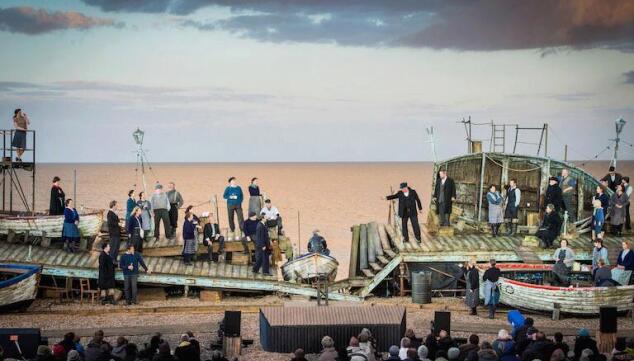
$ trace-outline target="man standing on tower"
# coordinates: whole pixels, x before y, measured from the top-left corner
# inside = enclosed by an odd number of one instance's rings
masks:
[[[417,193],[414,189],[409,188],[407,182],[400,183],[400,189],[396,194],[387,196],[386,199],[391,200],[398,199],[398,215],[402,221],[402,231],[405,242],[409,241],[409,236],[407,223],[409,218],[416,238],[420,243],[421,239],[420,225],[419,227],[417,216],[418,211],[422,211],[422,205]]]

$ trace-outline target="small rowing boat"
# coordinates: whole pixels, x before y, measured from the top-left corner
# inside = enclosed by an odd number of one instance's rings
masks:
[[[9,311],[24,310],[28,308],[36,298],[37,294],[41,270],[41,266],[37,265],[26,265],[7,263],[0,263],[0,313]]]
[[[520,281],[512,279],[516,274],[525,279],[527,274],[536,273],[547,274],[552,272],[552,265],[538,264],[496,264],[503,273],[499,280],[500,288],[500,303],[519,309],[543,312],[552,312],[555,308],[555,304],[559,305],[560,312],[564,313],[582,315],[598,315],[601,306],[616,306],[618,311],[630,311],[634,305],[634,286],[598,287],[559,287]],[[548,275],[535,277],[541,284]],[[484,293],[484,283],[481,283],[480,293],[483,299]],[[482,265],[479,269],[482,274],[487,267]]]
[[[301,283],[308,282],[323,275],[331,282],[335,280],[339,263],[335,258],[319,253],[308,253],[285,263],[281,268],[283,275],[285,281],[293,281]]]
[[[26,215],[7,213],[0,213],[0,235],[19,234],[24,234],[28,232],[30,236],[39,236],[51,238],[58,238],[62,236],[62,232],[64,216],[51,216],[42,214],[30,215]],[[87,238],[96,237],[100,231],[103,220],[103,211],[96,211],[94,212],[88,212],[80,215],[80,221],[78,226],[82,237]]]

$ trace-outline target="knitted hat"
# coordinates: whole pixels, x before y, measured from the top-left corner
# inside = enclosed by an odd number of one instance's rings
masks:
[[[154,188],[156,189],[154,190],[159,189],[163,189],[163,186],[159,183],[157,183]]]
[[[582,337],[588,337],[590,336],[589,332],[586,328],[582,328],[578,330],[577,336]]]
[[[406,182],[401,182],[399,188],[402,189],[408,187],[408,183]]]
[[[37,355],[40,356],[47,356],[52,355],[52,352],[50,348],[46,345],[39,345],[37,351]]]
[[[399,347],[395,345],[392,345],[389,349],[389,355],[392,356],[398,356],[399,354]]]
[[[455,347],[452,347],[448,349],[448,359],[451,360],[457,360],[460,354],[460,350],[459,349]]]
[[[252,211],[249,211],[248,216],[249,218],[253,217],[257,215],[256,212]]]
[[[78,351],[74,350],[72,350],[68,352],[67,357],[67,361],[81,361],[80,355],[79,355]]]
[[[421,360],[427,358],[429,352],[427,347],[425,345],[421,345],[418,349],[417,352],[418,356]]]

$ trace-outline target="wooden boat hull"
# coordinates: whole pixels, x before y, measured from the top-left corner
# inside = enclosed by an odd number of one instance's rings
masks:
[[[582,315],[598,315],[601,306],[616,306],[618,311],[630,311],[634,305],[634,286],[600,287],[575,287],[569,288],[538,285],[517,281],[500,276],[500,303],[519,309],[543,312],[553,312],[556,303],[560,305],[559,309],[563,313]],[[510,266],[515,270],[537,270],[536,266],[541,270],[553,267],[549,265],[526,265],[517,264],[513,265],[499,265],[503,269]],[[482,282],[480,290],[481,296],[484,299],[484,285]]]
[[[339,263],[335,258],[317,253],[309,253],[287,262],[281,267],[283,275],[285,281],[292,281],[301,282],[315,278],[319,274],[326,274],[331,283],[336,278],[337,270]]]
[[[19,216],[0,213],[0,234],[5,235],[10,233],[19,234],[29,233],[34,236],[45,236],[51,238],[58,238],[62,236],[63,220],[63,216],[50,216],[46,215],[24,216]],[[103,221],[103,211],[93,212],[80,215],[79,229],[82,237],[88,238],[97,236],[101,228]]]
[[[20,310],[24,310],[30,306],[35,299],[37,295],[38,288],[41,270],[41,266],[12,264],[0,264],[0,270],[7,273],[16,273],[16,276],[0,282],[0,312],[4,312]]]

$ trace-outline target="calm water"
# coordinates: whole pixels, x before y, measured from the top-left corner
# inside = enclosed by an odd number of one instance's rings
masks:
[[[301,240],[301,248],[305,250],[308,237],[313,229],[318,228],[327,240],[333,254],[341,263],[339,277],[346,277],[352,225],[371,221],[386,222],[388,214],[388,205],[384,198],[390,191],[390,187],[396,189],[401,181],[406,181],[417,190],[425,208],[429,204],[432,176],[432,162],[414,163],[315,163],[229,164],[156,164],[146,175],[149,188],[158,180],[164,184],[174,180],[186,203],[195,205],[207,202],[214,196],[218,196],[221,227],[227,227],[226,205],[221,198],[229,176],[236,176],[245,193],[251,177],[259,177],[261,189],[279,209],[284,219],[285,229],[297,248],[297,239]],[[73,197],[73,169],[77,170],[77,206],[106,209],[110,200],[115,199],[124,204],[128,189],[140,188],[141,181],[132,164],[47,164],[38,166],[36,178],[36,210],[48,209],[51,179],[56,175],[62,178],[62,185],[68,197]],[[604,176],[608,162],[591,162],[582,167],[597,176]],[[619,163],[619,170],[626,175],[634,175],[634,161]],[[195,208],[196,213],[213,210],[208,202]],[[30,195],[30,180],[23,176],[22,182],[26,192]]]

